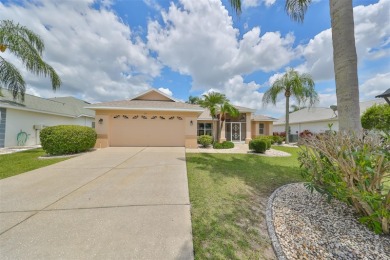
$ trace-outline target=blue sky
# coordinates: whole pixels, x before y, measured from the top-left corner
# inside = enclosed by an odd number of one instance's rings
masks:
[[[4,56],[20,68],[26,79],[28,93],[43,97],[64,96],[71,95],[92,102],[126,99],[153,86],[181,100],[187,100],[189,95],[198,96],[213,89],[226,94],[234,104],[255,108],[259,113],[279,117],[284,112],[284,100],[282,95],[276,106],[270,105],[264,107],[261,101],[262,96],[276,78],[280,76],[290,67],[312,75],[316,83],[316,89],[320,95],[320,102],[317,106],[327,107],[336,103],[330,26],[329,1],[321,0],[313,1],[302,24],[290,20],[284,10],[284,0],[243,0],[243,14],[238,18],[226,0],[180,0],[176,1],[160,0],[66,0],[37,0],[33,1],[0,1],[0,18],[13,20],[32,29],[42,37],[46,45],[44,57],[59,73],[63,82],[61,89],[54,93],[47,79],[34,76],[23,69],[19,61],[7,52]],[[360,100],[368,100],[389,88],[390,76],[390,0],[358,0],[354,3],[355,33],[359,64]]]

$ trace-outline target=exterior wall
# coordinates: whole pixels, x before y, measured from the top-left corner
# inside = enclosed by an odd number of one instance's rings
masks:
[[[75,118],[59,116],[27,111],[11,109],[7,107],[7,114],[5,128],[5,141],[4,146],[7,147],[17,146],[17,136],[20,131],[26,132],[28,136],[25,146],[40,144],[39,134],[41,130],[35,130],[34,125],[54,126],[57,125],[76,125],[87,126],[91,127],[93,121],[94,123],[94,118],[90,118],[86,117]]]
[[[272,135],[273,133],[273,122],[271,121],[252,121],[252,138],[254,138],[257,136],[263,135],[265,136]],[[264,134],[260,134],[259,129],[259,124],[262,123],[264,124]]]
[[[0,108],[0,148],[5,146],[5,134],[6,118],[6,114],[7,110],[4,108]]]
[[[329,129],[328,125],[329,123],[333,123],[332,130],[338,131],[339,127],[339,122],[336,120],[328,120],[330,121],[315,122],[311,122],[295,124],[290,124],[291,134],[298,134],[305,130],[309,130],[313,133],[323,133]],[[285,130],[285,125],[274,125],[273,133],[274,132],[284,132]]]
[[[246,113],[246,136],[245,143],[248,144],[252,138],[252,130],[251,123],[252,113]]]
[[[189,112],[181,112],[147,111],[137,111],[115,110],[96,110],[96,130],[98,137],[95,147],[102,148],[110,146],[110,137],[112,133],[112,123],[113,125],[112,118],[115,115],[126,115],[130,117],[136,116],[136,115],[140,116],[144,115],[148,117],[155,116],[179,116],[183,118],[184,128],[182,131],[184,135],[184,146],[187,148],[197,148],[197,118],[199,115],[199,113]],[[158,136],[163,139],[166,132],[170,129],[153,129]],[[139,136],[138,143],[147,143],[146,136],[142,136],[142,133],[137,133],[136,131],[135,135]],[[104,119],[100,125],[99,121],[100,119]]]

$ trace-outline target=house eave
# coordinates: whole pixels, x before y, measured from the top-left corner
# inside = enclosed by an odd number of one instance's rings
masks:
[[[294,124],[310,123],[317,122],[335,121],[338,121],[338,117],[334,117],[336,118],[321,119],[317,120],[304,121],[294,122],[289,122],[289,125]],[[285,125],[285,122],[281,123],[274,123],[274,126]]]
[[[117,110],[136,111],[157,111],[176,112],[195,112],[200,113],[204,111],[204,109],[195,109],[175,108],[146,108],[141,108],[121,107],[102,107],[98,106],[100,107],[85,107],[92,110]]]

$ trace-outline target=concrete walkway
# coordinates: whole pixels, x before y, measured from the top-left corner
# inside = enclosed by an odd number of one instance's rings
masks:
[[[184,148],[136,148],[106,148],[23,174],[8,178],[0,181],[0,259],[171,259],[193,259],[193,249],[189,199]]]

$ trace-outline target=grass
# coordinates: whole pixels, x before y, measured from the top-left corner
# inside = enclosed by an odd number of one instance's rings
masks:
[[[40,159],[37,158],[46,154],[42,149],[32,149],[34,150],[29,150],[10,154],[6,154],[0,155],[0,179],[2,179],[23,173],[32,170],[53,164],[68,159],[66,158]]]
[[[287,147],[272,147],[291,153],[292,157],[264,157],[256,155],[236,154],[187,154],[187,166],[190,194],[195,259],[270,259],[274,257],[265,222],[265,211],[268,198],[275,189],[285,184],[302,181],[300,176],[297,155],[299,149]]]

